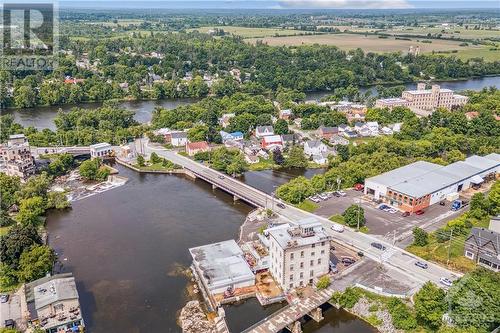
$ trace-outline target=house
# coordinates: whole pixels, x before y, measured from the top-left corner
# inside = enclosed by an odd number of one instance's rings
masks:
[[[224,128],[226,128],[230,123],[230,119],[236,116],[235,115],[234,113],[226,113],[228,114],[223,114],[219,120],[219,124]]]
[[[283,134],[285,135],[281,135],[282,143],[285,146],[290,146],[295,144],[298,140],[297,136],[294,134]]]
[[[337,134],[331,137],[329,141],[332,145],[348,145],[349,143],[349,141],[345,138]]]
[[[177,147],[185,146],[186,145],[188,141],[186,132],[174,132],[170,134],[170,142],[172,146]]]
[[[338,126],[338,131],[339,133],[343,133],[347,131],[352,131],[352,128],[350,126],[343,124],[342,124]]]
[[[490,230],[484,228],[474,227],[471,231],[465,242],[464,251],[464,256],[471,260],[475,261],[477,264],[496,272],[500,272],[500,233]]]
[[[472,112],[466,112],[465,115],[468,121],[469,119],[469,121],[479,116],[479,112],[475,111],[470,111]]]
[[[391,135],[393,134],[393,130],[390,128],[386,126],[383,126],[381,130],[382,134],[387,135]]]
[[[317,278],[326,274],[329,272],[329,264],[330,242],[331,238],[325,231],[320,222],[313,218],[308,218],[292,224],[286,224],[267,229],[263,233],[269,237],[270,266],[268,270],[284,291],[299,287],[303,287],[309,284],[313,284]]]
[[[261,147],[264,149],[270,150],[274,150],[276,148],[282,149],[283,147],[283,143],[280,135],[270,135],[268,136],[264,136],[261,141]]]
[[[295,125],[299,128],[301,128],[302,118],[295,118],[293,121]]]
[[[326,153],[328,148],[325,144],[318,140],[309,140],[304,143],[304,154],[308,156],[309,157],[315,155],[321,155],[321,153]]]
[[[272,126],[257,126],[255,130],[255,136],[260,139],[266,136],[274,135],[274,130]]]
[[[379,126],[378,122],[368,122],[367,121],[366,126],[369,130],[370,131],[372,136],[375,136],[379,134]]]
[[[401,131],[402,123],[396,123],[388,126],[392,129],[392,131],[395,133],[397,133]]]
[[[260,157],[264,159],[269,159],[270,156],[265,150],[261,149],[257,152],[256,156]]]
[[[45,332],[83,332],[85,326],[80,305],[78,292],[75,279],[71,273],[64,273],[51,276],[47,276],[24,285],[24,294],[25,300],[20,301],[26,305],[27,316],[32,323],[38,322],[41,329]]]
[[[327,164],[328,162],[328,155],[326,152],[322,152],[324,153],[313,155],[312,156],[312,161],[317,164],[322,165]]]
[[[223,142],[230,141],[239,141],[243,140],[244,136],[242,132],[237,131],[237,132],[228,133],[224,131],[220,131],[219,133],[220,133]]]
[[[200,142],[196,142],[188,143],[186,145],[186,152],[187,152],[189,156],[193,156],[197,153],[210,151],[210,148],[207,142],[205,141],[198,141]]]
[[[330,127],[320,126],[318,130],[318,135],[322,138],[328,140],[333,136],[333,135],[338,134],[339,131],[337,127]]]
[[[90,145],[90,154],[92,159],[97,158],[103,158],[111,156],[113,152],[113,149],[110,143],[99,143],[97,144]]]
[[[366,126],[366,123],[362,122],[356,122],[354,126],[354,130],[357,132],[358,132]]]
[[[368,126],[365,125],[358,129],[357,128],[357,133],[362,137],[367,137],[372,136],[372,133],[368,127]]]
[[[259,158],[257,156],[253,155],[246,155],[245,153],[245,161],[249,164],[255,164],[259,162]]]
[[[346,138],[354,138],[358,137],[358,135],[355,131],[351,130],[346,130],[348,131],[344,131],[343,134]]]
[[[292,113],[291,109],[284,109],[279,111],[279,117],[280,119],[289,120],[291,118],[292,114]]]

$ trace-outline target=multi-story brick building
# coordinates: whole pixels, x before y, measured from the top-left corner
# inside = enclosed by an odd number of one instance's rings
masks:
[[[29,143],[23,133],[10,136],[6,144],[0,145],[0,153],[4,166],[5,173],[11,176],[17,176],[24,180],[35,173],[36,169],[33,157],[31,153]]]
[[[313,283],[314,279],[326,274],[329,272],[329,260],[330,242],[331,238],[324,230],[320,222],[312,218],[299,221],[296,225],[291,225],[287,224],[274,228],[268,229],[270,244],[269,250],[270,256],[270,272],[284,290],[300,287]]]
[[[398,106],[405,106],[411,108],[412,110],[433,111],[440,107],[450,110],[454,107],[460,106],[466,104],[468,100],[468,97],[456,94],[451,89],[441,89],[439,85],[432,85],[431,89],[426,89],[426,83],[419,83],[416,90],[408,90],[403,92],[401,98],[378,99],[375,104],[375,107],[383,108],[385,107],[392,108]]]

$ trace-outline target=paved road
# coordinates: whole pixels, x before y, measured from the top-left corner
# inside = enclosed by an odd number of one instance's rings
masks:
[[[371,259],[399,269],[409,278],[415,281],[423,284],[429,280],[439,285],[439,281],[441,277],[446,277],[452,280],[457,279],[460,275],[428,261],[428,269],[423,269],[414,265],[417,260],[424,262],[426,261],[413,255],[402,249],[393,246],[389,243],[382,241],[371,235],[365,234],[346,228],[343,233],[338,233],[331,230],[332,222],[327,219],[298,209],[287,204],[285,209],[281,209],[275,206],[275,211],[279,214],[291,221],[298,221],[306,218],[313,217],[322,223],[325,229],[337,241],[343,245],[351,247],[359,251],[363,251],[364,255]],[[235,193],[240,197],[247,199],[256,204],[264,208],[268,202],[268,208],[272,199],[271,196],[265,193],[239,181],[183,156],[159,146],[147,145],[146,153],[149,154],[154,151],[159,155],[205,178],[210,179],[212,183],[230,192]],[[383,243],[387,249],[383,252],[369,245],[373,242]]]

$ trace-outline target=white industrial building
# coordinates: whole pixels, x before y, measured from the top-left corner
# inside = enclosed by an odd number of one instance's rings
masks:
[[[482,157],[474,155],[461,161],[444,166],[423,161],[419,161],[408,165],[365,180],[365,194],[372,195],[375,200],[382,200],[400,208],[405,211],[412,212],[422,209],[446,199],[451,195],[456,194],[473,186],[482,184],[485,180],[494,179],[500,170],[500,154],[493,153]]]
[[[295,224],[286,224],[273,228],[268,229],[264,232],[269,235],[270,271],[274,278],[285,291],[293,288],[300,287],[313,283],[314,279],[326,274],[329,272],[329,266],[330,236],[326,234],[320,222],[313,218],[309,218],[300,221]]]
[[[244,253],[234,240],[229,240],[188,249],[193,259],[193,267],[205,289],[212,295],[224,292],[231,289],[241,288],[251,286],[255,284],[255,277],[244,257]]]
[[[98,143],[96,144],[90,145],[90,154],[92,159],[97,158],[102,158],[107,157],[112,155],[113,149],[110,143]]]

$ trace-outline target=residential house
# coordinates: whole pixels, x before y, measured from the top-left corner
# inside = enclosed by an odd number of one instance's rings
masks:
[[[470,111],[472,112],[466,112],[465,115],[468,121],[469,119],[469,121],[479,116],[479,112],[475,111]]]
[[[351,130],[346,130],[348,131],[344,131],[343,134],[346,138],[354,138],[358,137],[358,135],[355,131]]]
[[[342,124],[338,126],[338,130],[339,134],[341,134],[347,131],[352,131],[352,128],[350,126],[343,124]]]
[[[173,132],[169,135],[171,136],[171,140],[170,142],[172,146],[176,147],[180,147],[185,146],[188,142],[187,133],[185,132]]]
[[[387,135],[391,135],[393,134],[393,130],[390,128],[386,126],[384,126],[383,128],[382,126],[381,132],[382,134]]]
[[[331,137],[329,141],[332,145],[348,145],[349,143],[349,141],[345,138],[337,134]]]
[[[249,164],[255,164],[259,162],[259,157],[258,157],[254,155],[245,155],[245,161]]]
[[[295,125],[299,128],[301,128],[302,118],[295,118],[293,121]]]
[[[274,135],[274,130],[272,126],[257,126],[255,130],[255,136],[260,139],[266,136],[270,136]]]
[[[388,126],[392,129],[392,131],[395,133],[397,133],[401,131],[402,123],[396,123]]]
[[[318,130],[318,135],[322,138],[328,140],[333,136],[333,135],[338,134],[339,131],[337,127],[330,127],[320,126]]]
[[[283,146],[291,146],[295,144],[298,140],[297,136],[294,134],[283,134],[285,135],[281,135],[282,142]]]
[[[365,125],[358,129],[357,128],[357,133],[362,137],[367,137],[372,136],[372,133],[369,128]]]
[[[260,157],[264,159],[269,159],[270,156],[269,153],[262,149],[261,149],[257,152],[256,156]]]
[[[223,142],[230,141],[239,141],[243,140],[244,136],[242,132],[237,131],[237,132],[228,133],[224,131],[220,131],[220,133]]]
[[[366,125],[369,130],[370,131],[372,136],[377,136],[379,133],[379,126],[378,122],[373,121],[371,122],[367,122]]]
[[[226,128],[230,123],[230,119],[236,116],[235,115],[234,113],[226,113],[228,114],[223,114],[219,120],[219,124],[224,128]]]
[[[187,143],[186,146],[186,151],[189,156],[193,156],[197,153],[210,151],[210,148],[207,142],[205,141],[200,141],[198,142]]]
[[[261,148],[269,150],[273,150],[277,148],[282,149],[283,147],[283,143],[280,135],[270,135],[268,136],[264,136],[261,141]]]
[[[309,157],[315,155],[320,155],[327,152],[328,148],[325,144],[318,140],[309,140],[304,143],[304,154],[308,156]]]
[[[465,242],[464,251],[464,256],[474,261],[480,265],[496,272],[500,272],[500,233],[490,230],[484,228],[474,227],[471,231]]]
[[[359,134],[359,131],[363,129],[366,125],[366,123],[362,122],[356,122],[354,126],[354,131],[358,132]]]
[[[323,153],[315,155],[312,155],[312,161],[317,164],[322,165],[324,165],[328,163],[328,153],[324,152]]]
[[[281,119],[288,120],[290,119],[292,115],[292,111],[289,109],[279,110],[279,118]]]

